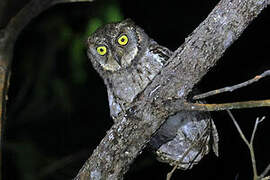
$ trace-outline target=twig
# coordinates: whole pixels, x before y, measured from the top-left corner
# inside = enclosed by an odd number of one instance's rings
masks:
[[[263,177],[268,178],[266,177],[265,177],[270,170],[270,164],[268,164],[268,165],[260,176],[262,179]],[[270,179],[270,176],[267,177]]]
[[[263,121],[265,118],[266,117],[258,118],[256,119],[253,130],[251,138],[249,142],[248,141],[242,131],[240,127],[232,114],[230,110],[226,110],[233,121],[234,124],[237,129],[238,133],[239,131],[240,136],[245,143],[247,145],[250,152],[251,159],[252,163],[253,171],[253,180],[264,180],[268,179],[268,177],[264,177],[268,172],[270,169],[270,163],[267,167],[263,173],[259,176],[258,175],[256,166],[256,162],[254,150],[253,143],[256,131],[259,123]]]
[[[214,90],[204,93],[194,96],[193,99],[196,100],[204,98],[215,95],[220,94],[226,92],[231,92],[235,90],[249,85],[256,82],[265,77],[270,76],[270,70],[268,70],[263,73],[259,75],[258,75],[251,79],[242,83],[232,86],[226,87],[220,89]]]
[[[83,2],[91,2],[94,0],[32,0],[21,9],[10,21],[5,29],[5,33],[6,39],[4,43],[14,45],[12,44],[16,42],[17,37],[22,30],[31,20],[50,7],[60,3],[64,3]]]
[[[242,109],[246,108],[265,107],[269,107],[270,105],[270,99],[266,99],[268,100],[259,100],[249,101],[237,102],[229,103],[213,104],[209,104],[193,103],[189,103],[185,102],[184,105],[184,109],[188,110],[207,111],[220,111],[232,109]],[[168,107],[168,109],[173,111],[174,112],[179,111],[180,105],[181,104],[177,105],[177,103],[180,101],[176,101],[172,103],[167,104],[169,105],[167,106],[174,105],[176,106],[172,107]],[[182,108],[183,110],[183,107]]]
[[[250,142],[251,145],[253,145],[253,143],[254,139],[258,124],[264,120],[266,118],[264,117],[260,118],[262,119],[257,118],[255,122],[255,123],[252,134]]]
[[[232,114],[230,110],[227,110],[227,111],[229,115],[233,121],[234,124],[237,129],[237,130],[239,133],[241,137],[247,146],[249,146],[249,143],[242,131],[236,120]]]
[[[172,170],[168,173],[167,174],[166,180],[170,180],[174,172],[177,168],[178,165],[175,165]]]

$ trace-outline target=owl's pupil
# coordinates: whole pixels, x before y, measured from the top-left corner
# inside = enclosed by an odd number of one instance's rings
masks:
[[[124,42],[126,40],[123,38],[122,37],[121,42]]]
[[[99,50],[102,52],[105,50],[102,48]]]

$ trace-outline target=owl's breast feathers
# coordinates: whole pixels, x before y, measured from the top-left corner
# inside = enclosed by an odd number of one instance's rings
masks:
[[[160,71],[167,60],[168,60],[172,53],[170,50],[157,44],[155,41],[151,40],[146,50],[132,62],[133,64],[129,67],[120,71],[111,74],[109,78],[110,84],[110,88],[108,88],[108,95],[109,95],[111,115],[114,117],[120,112],[119,109],[126,110],[130,107],[130,105],[134,100],[137,96],[137,95],[141,93]]]

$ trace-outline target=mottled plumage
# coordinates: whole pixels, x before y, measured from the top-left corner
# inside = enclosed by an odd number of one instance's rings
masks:
[[[160,71],[165,63],[173,53],[165,47],[159,45],[144,32],[143,29],[137,26],[130,20],[126,20],[119,23],[112,23],[100,28],[88,38],[87,42],[88,48],[87,53],[94,67],[103,79],[107,89],[111,116],[116,123],[121,120],[123,116],[132,105],[133,101],[139,93],[141,93],[146,87]],[[154,148],[159,160],[172,164],[177,164],[179,168],[185,169],[190,168],[195,164],[200,161],[203,156],[209,152],[211,139],[214,141],[215,151],[217,154],[217,146],[218,138],[215,126],[209,114],[200,112],[180,112],[175,115],[168,118],[168,119],[151,140],[150,145]],[[186,156],[182,159],[183,155]]]

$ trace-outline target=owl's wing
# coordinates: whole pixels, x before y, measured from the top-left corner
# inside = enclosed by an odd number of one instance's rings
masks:
[[[110,110],[110,114],[114,121],[115,123],[120,115],[121,113],[122,115],[123,110],[120,103],[117,102],[120,102],[116,100],[115,97],[111,91],[110,88],[107,88],[108,96]]]
[[[159,161],[168,163],[171,165],[177,165],[178,168],[183,169],[190,169],[202,159],[209,152],[211,145],[212,145],[217,156],[218,136],[215,126],[211,117],[209,113],[193,111],[188,112],[182,111],[174,115],[168,118],[168,119],[161,127],[158,131],[152,138],[150,141],[150,145],[155,149],[157,149],[156,152]]]

